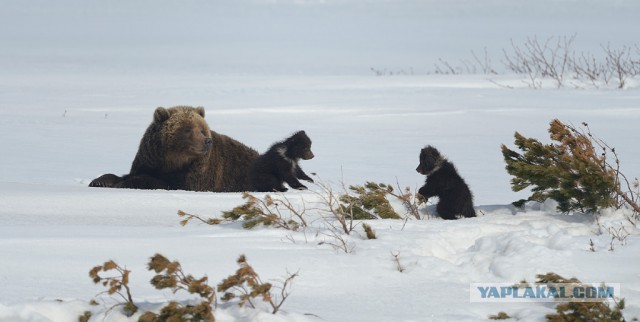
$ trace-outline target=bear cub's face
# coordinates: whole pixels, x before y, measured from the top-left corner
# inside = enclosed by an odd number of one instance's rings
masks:
[[[304,131],[299,131],[290,138],[284,143],[287,148],[287,154],[291,157],[296,159],[300,159],[307,160],[311,159],[315,156],[311,150],[311,141]]]
[[[439,152],[434,147],[428,146],[421,150],[418,167],[416,169],[417,172],[423,175],[427,175],[436,168],[437,164],[441,159]]]

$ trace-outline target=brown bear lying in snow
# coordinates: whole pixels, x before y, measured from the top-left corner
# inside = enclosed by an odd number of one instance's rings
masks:
[[[105,174],[93,180],[88,186],[99,187],[146,189],[176,189],[196,191],[237,192],[251,190],[248,174],[251,166],[259,155],[257,151],[229,137],[210,130],[204,118],[205,112],[203,107],[176,106],[171,108],[160,107],[155,110],[153,120],[142,137],[139,148],[131,167],[130,173],[121,177],[113,174]]]

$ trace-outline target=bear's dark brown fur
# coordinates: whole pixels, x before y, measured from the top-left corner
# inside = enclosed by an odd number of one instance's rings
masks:
[[[153,120],[142,137],[139,148],[128,175],[121,177],[110,174],[106,174],[92,181],[90,187],[104,187],[146,189],[176,189],[198,191],[231,192],[247,191],[251,189],[248,176],[249,169],[258,156],[256,151],[229,137],[210,130],[204,118],[204,108],[200,107],[178,106],[166,109],[161,106],[155,110]]]
[[[464,180],[458,173],[453,164],[442,156],[437,149],[431,146],[427,146],[421,150],[420,157],[420,161],[416,171],[427,176],[425,185],[420,188],[418,193],[427,199],[436,196],[440,199],[436,208],[441,218],[450,220],[458,218],[459,216],[468,217],[474,217],[476,216],[473,204],[473,197],[471,192]]]
[[[271,192],[275,191],[284,192],[288,190],[284,185],[285,181],[292,188],[305,191],[307,187],[300,183],[298,179],[314,182],[299,166],[299,159],[308,160],[312,159],[314,155],[311,150],[311,141],[304,131],[300,131],[285,140],[274,144],[254,162],[250,172],[250,179],[254,191],[267,192]]]

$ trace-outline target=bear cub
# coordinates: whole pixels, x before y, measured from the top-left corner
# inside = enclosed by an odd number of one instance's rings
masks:
[[[439,200],[436,208],[439,215],[444,219],[450,220],[456,219],[460,216],[467,217],[475,217],[476,215],[472,201],[473,197],[471,192],[464,180],[459,175],[454,165],[442,156],[437,149],[431,146],[427,146],[421,150],[420,157],[420,162],[416,170],[419,173],[427,176],[425,185],[420,188],[418,193],[427,199],[434,196],[438,196]]]
[[[264,154],[260,155],[253,165],[250,171],[250,179],[254,191],[265,192],[271,192],[275,191],[284,192],[288,190],[284,185],[284,181],[292,188],[300,190],[308,189],[298,179],[307,180],[305,181],[314,182],[300,167],[298,163],[300,159],[307,160],[311,159],[315,156],[311,150],[312,142],[304,131],[300,131],[285,140],[274,144]]]

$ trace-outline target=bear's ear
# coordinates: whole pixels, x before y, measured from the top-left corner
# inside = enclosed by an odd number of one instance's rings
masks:
[[[302,130],[297,132],[291,137],[297,140],[308,140],[308,136],[306,134],[304,130]]]
[[[163,107],[159,107],[155,110],[154,115],[154,121],[158,123],[161,123],[169,119],[170,115],[169,111]]]
[[[430,152],[431,153],[435,154],[439,154],[439,151],[434,147],[430,145],[428,145],[423,149]]]
[[[204,107],[200,106],[195,108],[195,111],[204,118],[205,116],[205,112]]]
[[[425,153],[425,155],[434,160],[436,160],[441,157],[441,156],[438,150],[432,146],[431,145],[427,145],[423,150]]]

